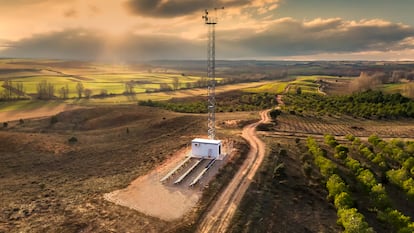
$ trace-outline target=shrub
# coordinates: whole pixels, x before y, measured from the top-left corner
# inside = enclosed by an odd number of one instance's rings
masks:
[[[347,192],[347,188],[345,182],[336,174],[334,174],[330,176],[326,184],[326,185],[329,195],[328,197],[334,198],[334,197],[343,192]]]
[[[374,205],[378,208],[380,209],[384,209],[388,207],[390,204],[390,202],[384,187],[382,184],[375,184],[371,189],[370,195]]]
[[[343,209],[347,209],[352,207],[353,205],[353,201],[350,195],[346,192],[341,192],[341,193],[335,196],[334,203],[335,206],[338,210]]]
[[[360,149],[360,153],[364,156],[370,160],[373,160],[375,158],[375,154],[367,147],[361,144]]]
[[[414,158],[412,157],[409,158],[402,164],[405,169],[409,170],[414,167]]]
[[[361,171],[359,175],[357,177],[358,180],[370,190],[371,190],[372,187],[377,184],[377,182],[373,173],[370,171],[366,169],[362,171]]]
[[[78,139],[77,138],[73,136],[74,137],[69,138],[68,141],[68,142],[72,144],[78,142]]]
[[[336,137],[334,137],[331,135],[328,134],[324,136],[325,143],[331,147],[334,148],[339,145],[335,138]]]
[[[403,181],[407,180],[408,178],[408,174],[406,170],[404,169],[400,169],[396,170],[392,169],[388,171],[387,170],[386,175],[387,177],[390,182],[398,186],[402,186]]]
[[[272,119],[272,120],[276,120],[276,119],[281,113],[282,112],[278,109],[275,109],[271,110],[269,114]]]
[[[379,142],[383,141],[376,135],[374,134],[372,135],[368,138],[368,142],[369,142],[374,145],[377,146]]]
[[[352,170],[355,175],[359,175],[359,174],[363,169],[359,161],[352,158],[351,157],[347,157],[345,163],[346,166],[351,170]]]
[[[403,229],[407,227],[412,224],[410,220],[410,217],[404,215],[400,212],[398,210],[394,210],[389,208],[384,211],[382,211],[378,212],[378,219],[379,219],[391,225],[394,229],[394,230],[398,231],[399,229]]]
[[[349,151],[348,147],[347,147],[343,145],[337,145],[335,148],[335,155],[333,155],[337,158],[342,159],[348,158],[347,157]]]
[[[310,163],[306,161],[303,165],[303,171],[306,176],[306,177],[310,177],[310,176],[312,172],[312,167]]]
[[[3,128],[7,128],[8,126],[8,122],[4,122],[3,124]]]
[[[19,124],[24,124],[24,120],[23,119],[19,119]]]
[[[346,233],[374,233],[373,229],[369,227],[368,223],[365,222],[364,217],[363,215],[357,212],[357,209],[353,208],[349,209],[339,209],[338,212],[338,223],[339,223],[343,226],[345,230],[343,231]]]
[[[345,137],[346,139],[352,142],[357,138],[355,136],[351,134],[347,134]]]
[[[336,164],[335,164],[330,160],[322,156],[317,156],[315,159],[315,164],[319,167],[321,174],[325,177],[329,177],[336,172],[337,168]]]
[[[50,124],[52,124],[52,125],[57,123],[58,122],[58,118],[55,114],[55,116],[52,116],[50,120]]]

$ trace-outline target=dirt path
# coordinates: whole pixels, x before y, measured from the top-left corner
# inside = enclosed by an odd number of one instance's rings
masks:
[[[246,126],[243,130],[242,137],[246,139],[250,145],[250,150],[247,158],[231,182],[221,194],[209,211],[204,217],[197,230],[197,232],[225,232],[241,200],[259,168],[265,156],[265,144],[256,136],[256,126],[262,123],[270,121],[268,115],[269,110],[267,110],[260,112],[261,117],[261,121]]]

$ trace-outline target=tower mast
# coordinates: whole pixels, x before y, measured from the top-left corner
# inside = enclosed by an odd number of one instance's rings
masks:
[[[207,54],[207,77],[209,81],[208,86],[208,135],[209,139],[214,140],[216,132],[215,125],[216,100],[215,95],[215,85],[216,87],[215,72],[215,26],[217,23],[217,16],[209,16],[208,10],[205,10],[205,14],[203,16],[204,21],[208,28]],[[214,13],[216,13],[217,9],[216,7]]]

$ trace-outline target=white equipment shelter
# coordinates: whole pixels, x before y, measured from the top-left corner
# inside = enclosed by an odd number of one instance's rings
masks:
[[[217,140],[203,139],[197,138],[192,140],[192,153],[191,157],[205,159],[214,159],[221,160],[223,156],[219,156],[222,154],[222,145],[221,140]]]

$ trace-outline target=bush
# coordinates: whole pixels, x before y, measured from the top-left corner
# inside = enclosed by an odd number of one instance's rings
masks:
[[[56,116],[52,116],[50,120],[50,124],[52,125],[57,123],[58,121],[58,117]]]
[[[303,165],[303,171],[306,177],[310,177],[310,176],[312,172],[312,167],[310,163],[306,161]]]
[[[309,137],[307,140],[307,144],[309,151],[314,157],[314,164],[318,166],[320,171],[323,176],[327,178],[334,174],[337,169],[337,166],[329,159],[323,156],[327,153],[321,149],[313,138]]]
[[[367,159],[372,160],[375,158],[375,154],[367,147],[364,145],[362,143],[359,149],[361,154],[367,158]]]
[[[357,212],[357,209],[353,208],[349,209],[339,209],[338,212],[338,223],[339,223],[345,228],[344,233],[374,233],[373,229],[369,227],[368,223],[365,222],[364,217],[363,215]]]
[[[337,145],[335,148],[335,152],[334,156],[339,159],[343,159],[347,158],[348,153],[349,151],[348,147],[347,147],[343,145]]]
[[[8,122],[4,122],[3,124],[3,128],[7,128],[8,126]]]
[[[19,119],[19,124],[24,124],[24,120],[23,119]]]
[[[411,157],[407,159],[402,165],[405,169],[409,170],[414,167],[414,158],[412,157]]]
[[[402,186],[403,182],[408,179],[408,174],[406,170],[404,169],[400,169],[396,170],[392,169],[388,171],[387,170],[386,175],[387,177],[390,182],[398,186]]]
[[[68,139],[68,142],[72,144],[76,143],[77,141],[78,143],[78,139],[76,137],[72,137]]]
[[[324,136],[325,143],[331,147],[332,148],[334,148],[339,145],[335,138],[336,137],[334,137],[331,135],[328,134]]]
[[[315,159],[315,164],[319,167],[321,174],[325,177],[329,177],[336,172],[337,168],[336,164],[335,164],[330,160],[322,156],[317,156]]]
[[[355,175],[359,175],[359,173],[363,170],[364,170],[361,165],[359,161],[354,159],[350,157],[347,157],[345,163],[345,164]]]
[[[359,175],[357,177],[358,181],[359,181],[370,190],[371,190],[372,187],[377,184],[377,182],[373,173],[370,171],[366,169],[362,171],[361,171]]]
[[[276,119],[282,112],[278,109],[274,109],[272,110],[271,110],[269,114],[272,119],[272,120],[276,120]]]
[[[388,209],[384,211],[378,212],[378,219],[379,219],[389,224],[393,227],[394,230],[399,232],[400,229],[403,229],[409,227],[409,225],[412,225],[410,218],[410,217],[404,215],[400,212],[398,210],[394,210],[389,208],[390,209]]]
[[[384,187],[382,184],[375,184],[371,189],[370,196],[373,203],[378,209],[383,209],[387,208],[390,204],[390,202]]]
[[[343,192],[347,192],[348,189],[347,188],[345,182],[336,174],[332,174],[334,175],[330,176],[326,184],[326,187],[328,191],[329,195],[328,197],[334,198],[334,197]]]
[[[368,143],[369,142],[374,145],[377,146],[379,142],[380,143],[382,140],[376,135],[375,134],[371,135],[368,139]]]
[[[351,134],[347,134],[345,137],[346,139],[352,142],[357,138],[355,136]]]
[[[352,207],[353,205],[353,201],[350,195],[346,192],[341,192],[341,193],[335,196],[334,203],[335,206],[338,210],[343,209],[347,209]]]

